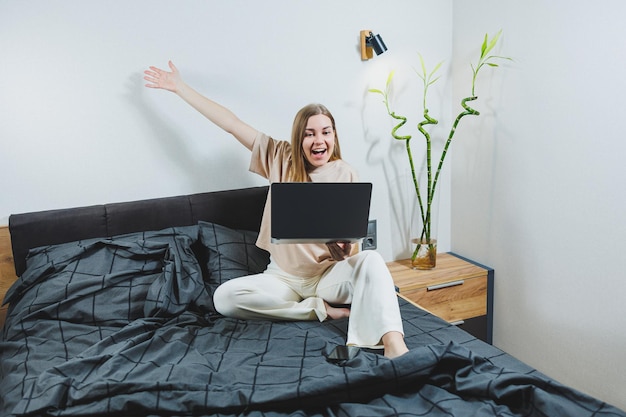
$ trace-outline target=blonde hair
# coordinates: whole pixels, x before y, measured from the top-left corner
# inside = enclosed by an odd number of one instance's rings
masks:
[[[310,166],[303,151],[302,145],[305,135],[308,119],[312,116],[323,114],[328,117],[331,121],[335,139],[334,149],[329,161],[341,159],[341,155],[338,137],[334,118],[328,109],[324,106],[320,104],[309,104],[301,109],[295,116],[293,124],[291,138],[292,156],[289,168],[289,180],[295,182],[307,182],[310,180],[308,174]]]

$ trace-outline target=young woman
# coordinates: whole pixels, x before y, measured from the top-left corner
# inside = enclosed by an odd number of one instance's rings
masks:
[[[214,294],[214,302],[217,310],[223,315],[242,319],[321,320],[349,317],[347,345],[384,349],[385,357],[394,358],[407,352],[399,309],[393,281],[382,257],[375,251],[354,252],[351,243],[307,244],[271,244],[270,239],[270,200],[268,195],[257,244],[270,253],[271,259],[266,271],[258,275],[236,278],[221,285]],[[341,157],[334,117],[322,104],[307,105],[297,113],[293,125],[291,143],[274,139],[246,124],[228,109],[203,96],[186,84],[171,60],[168,71],[152,67],[145,71],[146,87],[168,90],[176,94],[215,124],[232,135],[252,153],[250,170],[274,182],[357,182],[357,173]],[[320,213],[319,217],[310,221],[322,221],[333,213]],[[350,304],[350,309],[336,306]]]

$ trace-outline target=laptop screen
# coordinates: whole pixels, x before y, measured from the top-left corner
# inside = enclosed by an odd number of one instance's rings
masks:
[[[356,182],[352,183],[308,183],[272,183],[271,188],[271,231],[272,243],[323,243],[335,241],[355,242],[365,237],[367,233],[372,187],[371,183]]]

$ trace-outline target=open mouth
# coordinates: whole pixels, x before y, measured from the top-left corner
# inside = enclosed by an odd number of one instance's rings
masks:
[[[313,155],[323,155],[326,151],[326,149],[315,149],[311,151]]]

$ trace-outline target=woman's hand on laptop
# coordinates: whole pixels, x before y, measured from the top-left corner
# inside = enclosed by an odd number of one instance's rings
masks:
[[[352,249],[352,243],[348,242],[328,242],[326,244],[329,250],[331,255],[334,260],[339,261],[343,260],[349,257],[351,253]]]

